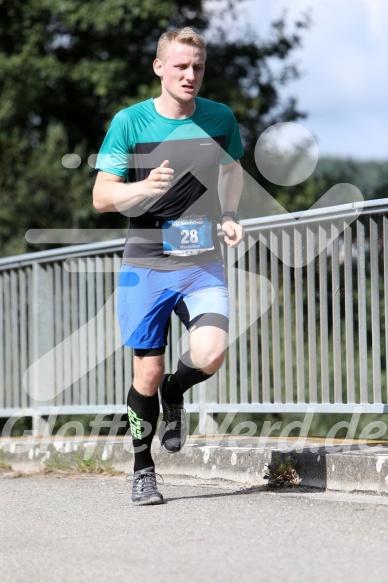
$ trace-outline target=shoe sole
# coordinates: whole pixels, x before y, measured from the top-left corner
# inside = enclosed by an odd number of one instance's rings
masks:
[[[146,500],[135,501],[131,501],[134,506],[148,505],[152,505],[165,504],[166,500],[162,498],[157,497],[153,497]]]
[[[163,427],[161,426],[160,425],[158,434],[161,445],[164,450],[168,453],[172,454],[177,453],[182,450],[182,449],[185,444],[187,438],[187,434],[183,442],[180,447],[181,448],[171,450],[167,449],[165,445],[162,441],[164,434]],[[163,407],[162,388],[165,380],[167,376],[169,376],[167,373],[163,378],[162,382],[159,389],[159,393],[161,398],[162,404],[162,409]]]
[[[179,448],[170,450],[166,447],[162,440],[164,436],[164,434],[163,427],[160,427],[159,432],[159,439],[162,447],[167,453],[171,453],[172,454],[177,453],[180,451],[181,451],[185,444],[186,443],[187,435],[186,436],[183,442]]]
[[[170,450],[166,448],[165,444],[162,443],[161,436],[159,436],[160,441],[163,449],[168,453],[172,454],[177,453],[182,450],[183,447],[186,441],[186,440],[184,441],[179,449],[176,449]]]

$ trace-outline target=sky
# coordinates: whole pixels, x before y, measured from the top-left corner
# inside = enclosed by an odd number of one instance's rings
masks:
[[[246,0],[241,4],[240,25],[248,21],[261,38],[268,38],[271,23],[287,10],[286,22],[291,22],[308,10],[313,21],[309,30],[302,30],[302,47],[292,54],[302,74],[301,78],[287,85],[283,94],[295,96],[300,109],[308,113],[308,118],[299,122],[312,133],[318,144],[319,156],[337,156],[362,160],[388,161],[388,0]]]

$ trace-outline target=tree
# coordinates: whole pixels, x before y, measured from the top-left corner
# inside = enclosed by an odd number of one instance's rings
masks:
[[[127,218],[115,213],[99,215],[92,209],[91,199],[94,171],[88,164],[89,156],[97,152],[112,116],[120,109],[158,93],[159,84],[152,70],[157,40],[163,30],[169,27],[189,25],[206,34],[212,22],[212,15],[206,12],[202,0],[161,0],[157,3],[150,0],[53,0],[0,0],[0,194],[3,205],[0,211],[0,245],[4,256],[38,248],[29,248],[24,238],[25,231],[32,228],[118,227],[127,225]],[[288,60],[301,41],[300,32],[309,25],[307,19],[296,22],[291,32],[287,32],[284,17],[273,25],[270,38],[264,41],[251,36],[237,41],[229,41],[222,29],[212,32],[209,44],[206,80],[202,96],[228,103],[235,112],[242,131],[247,154],[243,162],[248,172],[256,173],[253,156],[254,144],[260,132],[273,122],[296,120],[302,116],[293,99],[282,102],[280,92],[282,85],[298,76],[297,69]],[[82,162],[79,167],[70,169],[63,166],[62,157],[69,153],[77,153]],[[233,10],[240,0],[231,0],[225,10]],[[276,74],[271,70],[274,59],[281,63]]]

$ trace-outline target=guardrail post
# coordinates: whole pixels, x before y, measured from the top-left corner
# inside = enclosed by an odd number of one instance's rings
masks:
[[[54,320],[53,297],[53,283],[51,270],[37,262],[32,265],[32,283],[30,299],[31,304],[29,337],[30,351],[30,367],[27,373],[27,387],[25,387],[31,398],[31,407],[39,410],[40,405],[54,405],[53,396],[55,392],[55,371],[54,354],[52,359],[45,359],[44,365],[39,365],[39,359],[54,347]],[[34,429],[41,431],[45,424],[41,417],[33,418]]]
[[[198,426],[200,435],[211,436],[216,434],[218,430],[218,417],[216,413],[212,412],[210,408],[208,408],[207,403],[212,402],[216,402],[216,399],[210,398],[214,390],[211,389],[211,386],[215,387],[215,392],[217,390],[215,375],[206,381],[199,383],[199,422]]]
[[[32,417],[32,435],[35,437],[47,436],[51,435],[53,427],[49,421],[49,416],[37,415]]]

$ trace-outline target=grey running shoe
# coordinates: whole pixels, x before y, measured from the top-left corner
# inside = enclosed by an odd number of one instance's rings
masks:
[[[153,466],[134,472],[133,476],[127,477],[133,482],[132,491],[132,501],[134,505],[153,505],[166,503],[161,493],[158,491],[157,486],[156,474]]]
[[[175,453],[181,450],[185,443],[187,437],[186,418],[183,399],[179,404],[167,404],[163,398],[163,388],[170,375],[165,375],[159,389],[160,391],[163,414],[163,418],[159,428],[159,437],[162,445],[165,450],[170,453]]]

